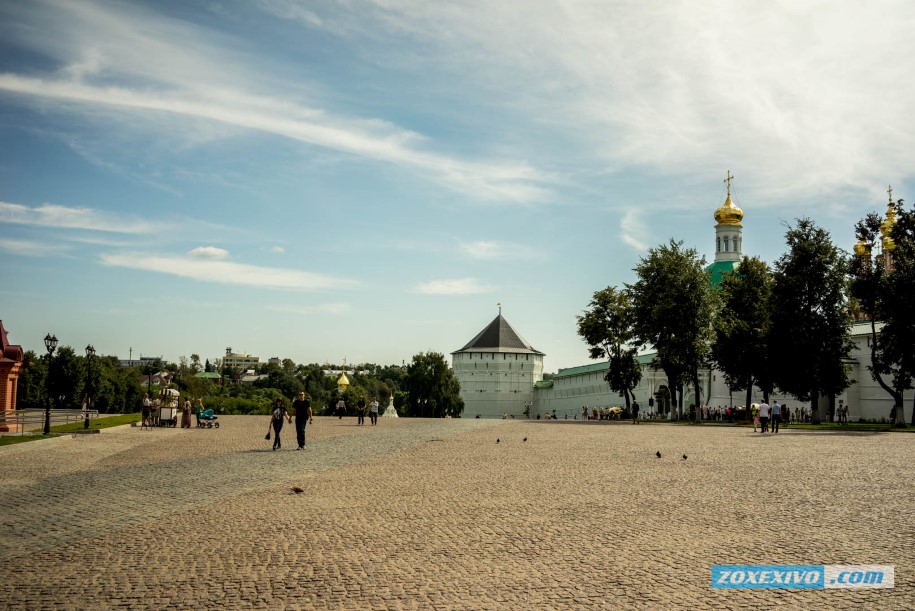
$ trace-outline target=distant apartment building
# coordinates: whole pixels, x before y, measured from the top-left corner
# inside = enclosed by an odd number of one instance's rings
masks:
[[[256,370],[260,363],[259,357],[252,355],[232,352],[232,347],[227,347],[222,366],[241,371]]]
[[[158,361],[159,365],[165,361],[162,356],[155,357],[147,356],[140,356],[139,359],[119,359],[120,366],[124,368],[143,367],[149,364],[155,365]]]

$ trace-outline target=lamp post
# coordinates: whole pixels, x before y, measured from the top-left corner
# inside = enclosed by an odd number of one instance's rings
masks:
[[[85,412],[84,429],[88,429],[90,425],[89,418],[90,420],[89,412],[92,400],[92,378],[91,373],[92,359],[96,352],[93,346],[90,343],[85,350],[88,365],[87,374],[87,382],[86,399]]]
[[[46,334],[44,341],[48,355],[48,368],[46,382],[46,395],[45,420],[43,432],[45,436],[50,434],[50,417],[51,405],[50,398],[51,394],[50,389],[50,380],[52,356],[58,344],[58,340],[55,335]]]

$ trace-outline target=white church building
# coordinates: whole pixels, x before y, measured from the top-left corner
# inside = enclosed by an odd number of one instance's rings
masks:
[[[452,353],[452,367],[461,387],[461,395],[465,403],[463,416],[487,418],[507,416],[518,418],[554,415],[560,419],[581,418],[582,406],[599,407],[625,406],[624,397],[611,391],[603,377],[608,365],[603,361],[560,370],[548,380],[543,379],[543,353],[535,349],[515,331],[502,315],[500,310],[499,315],[463,348]],[[870,322],[862,321],[854,324],[851,331],[854,344],[849,365],[852,385],[835,400],[849,406],[849,421],[888,419],[893,400],[873,379],[867,367],[870,363]],[[706,268],[710,273],[710,282],[718,284],[724,274],[734,270],[742,258],[742,228],[743,212],[731,199],[729,174],[727,199],[714,213],[716,238],[714,261]],[[643,369],[642,381],[634,391],[643,415],[654,413],[669,414],[671,410],[670,384],[663,370],[653,370],[650,365],[654,354],[646,354],[638,357]],[[731,392],[718,370],[707,368],[699,370],[700,397],[696,398],[691,384],[685,388],[684,409],[693,403],[714,408],[745,404],[746,391]],[[788,396],[775,393],[771,397],[792,409],[811,405]],[[828,398],[821,397],[820,412],[826,418]],[[762,401],[762,391],[754,388],[752,401]],[[911,421],[911,399],[906,407],[907,421]]]

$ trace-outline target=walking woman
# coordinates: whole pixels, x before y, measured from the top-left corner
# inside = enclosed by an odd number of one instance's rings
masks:
[[[191,403],[189,398],[185,398],[182,409],[181,428],[191,428]]]
[[[275,400],[274,408],[272,415],[272,426],[274,430],[274,438],[273,449],[274,451],[281,448],[281,443],[280,434],[283,427],[283,423],[284,419],[291,422],[291,418],[288,413],[283,398],[279,397]]]

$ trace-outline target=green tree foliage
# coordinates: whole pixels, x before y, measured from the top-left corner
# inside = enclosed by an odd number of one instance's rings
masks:
[[[404,388],[409,394],[407,416],[442,417],[446,416],[457,417],[462,413],[464,405],[459,393],[459,383],[440,352],[416,353],[407,369],[406,377],[404,381]]]
[[[682,242],[671,240],[669,244],[651,249],[635,269],[638,280],[628,287],[633,306],[635,338],[638,343],[652,345],[657,352],[653,366],[664,370],[670,383],[678,393],[681,412],[683,405],[683,383],[692,383],[697,406],[701,401],[698,371],[709,351],[712,335],[712,322],[717,297],[710,287],[708,274],[704,271],[705,259],[699,257],[695,249],[682,249]],[[697,408],[694,415],[700,416]]]
[[[612,287],[608,287],[595,293],[585,313],[577,317],[579,334],[589,346],[589,354],[592,359],[608,358],[608,369],[604,377],[612,391],[617,392],[625,397],[626,411],[630,411],[632,391],[637,387],[642,375],[641,368],[636,359],[638,348],[634,343],[632,324],[632,306],[627,294]]]
[[[81,405],[80,401],[85,379],[85,370],[84,357],[79,357],[70,345],[57,348],[50,363],[49,372],[49,393],[52,400],[52,409],[79,409]]]
[[[47,357],[38,356],[33,350],[27,350],[23,356],[23,362],[17,384],[17,409],[36,409],[43,408],[46,395]]]
[[[895,297],[889,279],[890,271],[886,269],[883,258],[874,256],[880,248],[882,240],[881,226],[885,220],[876,213],[871,213],[856,223],[856,235],[864,252],[855,254],[850,260],[849,267],[851,293],[861,313],[869,319],[871,339],[871,363],[867,368],[877,384],[893,398],[897,424],[904,425],[903,400],[904,390],[910,387],[910,380],[886,350],[885,337],[882,332],[878,332],[877,321],[892,315],[893,304]],[[901,199],[897,204],[901,211],[902,204]]]
[[[121,367],[117,358],[113,356],[92,358],[92,407],[102,413],[128,413],[140,410],[145,389],[140,383],[139,371],[133,367],[129,369]]]
[[[912,304],[915,297],[915,210],[904,210],[903,201],[899,200],[896,206],[897,219],[891,230],[893,266],[893,272],[887,276],[888,289],[881,308],[881,319],[884,323],[881,333],[886,362],[896,364],[900,387],[910,388],[915,373],[915,318],[912,314]],[[897,409],[896,425],[901,426],[905,423],[902,401]],[[915,400],[914,398],[911,423],[915,426]]]
[[[777,346],[779,358],[773,360],[774,379],[778,387],[803,401],[811,400],[812,421],[817,424],[821,419],[818,406],[820,395],[828,396],[832,399],[850,385],[848,369],[844,361],[849,358],[852,347],[850,336],[851,319],[848,306],[847,260],[832,242],[829,234],[805,217],[786,232],[788,251],[776,262],[773,288],[772,337],[785,338],[782,350]]]
[[[721,308],[713,323],[715,338],[711,348],[711,359],[717,366],[731,390],[746,390],[746,405],[750,405],[754,384],[762,389],[766,402],[773,388],[771,362],[775,357],[770,346],[773,277],[768,265],[757,257],[749,258],[745,257],[733,273],[727,274],[723,277],[720,287]]]

